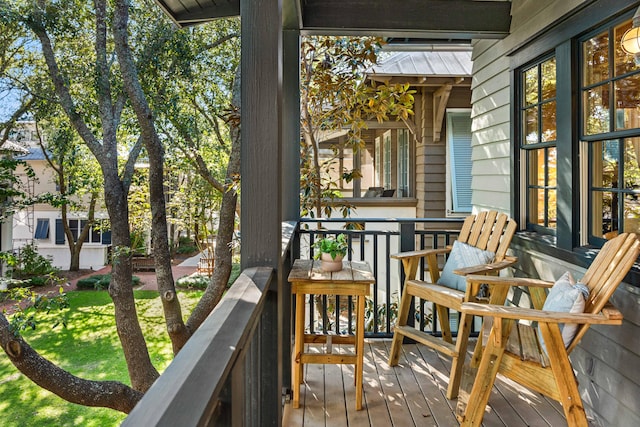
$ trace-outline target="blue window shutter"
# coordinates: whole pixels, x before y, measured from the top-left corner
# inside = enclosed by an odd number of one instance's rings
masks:
[[[109,245],[111,244],[111,230],[103,230],[102,233],[102,244]]]
[[[472,139],[471,134],[471,122],[470,113],[450,113],[448,123],[450,127],[449,131],[451,179],[453,206],[455,212],[472,212],[471,170],[472,166],[471,155],[472,151],[471,144]]]
[[[56,219],[55,228],[55,244],[64,244],[65,242],[65,237],[62,219]]]
[[[34,238],[37,239],[48,239],[49,235],[49,219],[47,218],[44,219],[40,218],[41,219],[37,219],[37,224]]]

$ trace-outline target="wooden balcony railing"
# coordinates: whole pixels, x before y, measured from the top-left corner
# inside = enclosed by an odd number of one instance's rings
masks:
[[[251,370],[246,368],[256,351],[274,351],[277,344],[261,342],[261,323],[267,291],[275,281],[274,269],[259,267],[245,270],[231,287],[218,305],[125,420],[122,426],[182,426],[231,425],[233,419],[248,413],[259,413],[260,400],[256,394],[258,390],[247,386]],[[274,347],[269,349],[259,346]]]
[[[349,256],[352,260],[364,260],[370,263],[377,280],[371,300],[371,315],[367,337],[391,337],[392,322],[393,296],[402,280],[401,266],[390,263],[388,254],[399,251],[448,245],[455,239],[461,220],[437,219],[357,219],[365,225],[364,230],[344,230],[340,221],[323,220],[323,227],[332,224],[334,230],[313,230],[304,225],[300,231],[295,223],[283,224],[282,254],[277,271],[269,266],[245,269],[214,310],[125,420],[123,426],[140,426],[279,425],[291,382],[291,294],[286,278],[295,258],[309,258],[314,256],[310,246],[318,235],[346,232],[352,249]],[[309,329],[352,333],[351,315],[340,312],[341,302],[336,301],[333,315],[328,309],[327,301],[320,301],[323,311],[319,317],[314,311]],[[348,314],[354,309],[349,299],[344,307]],[[345,324],[342,320],[331,323],[330,316],[347,319]],[[427,322],[419,318],[421,328],[427,328]],[[424,229],[417,230],[417,223],[422,223]]]

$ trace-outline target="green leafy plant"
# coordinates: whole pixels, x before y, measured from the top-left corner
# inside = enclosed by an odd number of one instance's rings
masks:
[[[321,239],[316,241],[312,246],[319,251],[314,256],[315,259],[320,259],[322,253],[328,253],[335,261],[336,256],[340,255],[345,256],[349,248],[346,234],[340,234],[334,237],[333,236],[325,237]]]
[[[91,276],[84,278],[78,280],[76,285],[79,290],[85,289],[92,290],[103,290],[107,289],[110,283],[111,279],[111,274],[96,274]],[[142,280],[137,276],[132,276],[132,286],[138,286]]]
[[[58,284],[64,282],[64,278],[59,276],[59,269],[53,266],[51,258],[40,255],[37,251],[37,247],[33,244],[27,244],[15,252],[4,252],[0,253],[0,259],[6,263],[8,275],[13,279],[21,280],[24,286],[42,286],[50,284]]]

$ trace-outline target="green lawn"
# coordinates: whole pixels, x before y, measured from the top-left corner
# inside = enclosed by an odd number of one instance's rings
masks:
[[[72,373],[83,378],[101,380],[117,380],[129,384],[126,366],[117,335],[111,300],[106,291],[76,291],[68,293],[71,308],[66,310],[67,327],[51,328],[44,315],[37,329],[25,332],[24,337],[38,352]],[[40,388],[19,372],[2,351],[0,358],[0,423],[3,427],[60,426],[92,426],[99,427],[118,426],[126,416],[110,409],[86,407],[69,403],[51,393]],[[171,346],[166,334],[161,303],[157,291],[134,291],[143,332],[146,338],[153,363],[161,373],[171,360]],[[179,292],[186,317],[201,295],[201,291]]]

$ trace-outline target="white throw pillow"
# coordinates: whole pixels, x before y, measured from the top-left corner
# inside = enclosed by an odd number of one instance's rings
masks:
[[[569,271],[558,279],[550,290],[543,306],[544,311],[564,312],[573,313],[584,313],[585,302],[589,294],[589,290],[584,284],[575,282]],[[568,347],[575,336],[578,328],[578,324],[572,324],[559,324],[565,348]],[[541,334],[539,332],[539,337],[542,347],[546,354],[546,348]]]

